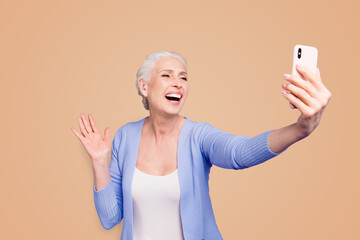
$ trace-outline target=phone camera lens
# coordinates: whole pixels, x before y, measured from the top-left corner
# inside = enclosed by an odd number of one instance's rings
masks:
[[[300,60],[301,56],[302,51],[300,47],[298,50],[298,57]]]

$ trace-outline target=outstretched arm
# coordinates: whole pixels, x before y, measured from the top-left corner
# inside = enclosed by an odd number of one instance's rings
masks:
[[[284,79],[291,83],[286,84],[282,84],[283,91],[282,92],[283,96],[299,110],[301,114],[296,123],[290,125],[273,131],[269,134],[268,143],[269,147],[273,152],[277,153],[281,152],[296,142],[308,136],[313,132],[320,122],[322,114],[329,102],[331,97],[331,93],[322,82],[319,69],[317,69],[317,73],[313,74],[305,67],[301,66],[297,66],[297,70],[303,77],[303,79],[294,75],[284,74]]]

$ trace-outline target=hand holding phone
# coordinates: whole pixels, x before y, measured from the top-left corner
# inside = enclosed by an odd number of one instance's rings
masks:
[[[311,72],[315,74],[316,73],[317,65],[318,52],[317,48],[309,46],[301,45],[296,45],[294,48],[293,54],[292,71],[292,75],[295,75],[300,77],[306,81],[309,81],[305,79],[304,79],[301,74],[300,75],[296,69],[296,65],[299,65],[307,67]],[[293,104],[289,103],[289,104],[292,109],[296,108]]]

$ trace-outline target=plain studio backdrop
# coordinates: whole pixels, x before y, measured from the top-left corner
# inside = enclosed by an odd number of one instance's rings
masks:
[[[109,125],[112,140],[116,131],[125,123],[139,120],[147,115],[135,88],[135,74],[145,56],[152,51],[165,50],[178,51],[188,59],[190,92],[181,114],[197,122],[204,121],[235,135],[252,136],[296,122],[300,112],[291,109],[282,94],[283,73],[291,73],[292,53],[295,44],[313,45],[319,49],[318,63],[323,81],[333,95],[319,126],[309,137],[295,144],[279,156],[251,168],[236,171],[213,167],[210,176],[210,193],[217,223],[224,239],[268,240],[339,239],[360,239],[360,196],[359,153],[359,90],[360,21],[358,1],[287,1],[283,0],[265,1],[90,1],[0,1],[0,50],[1,158],[0,162],[1,200],[0,239],[120,239],[122,223],[109,231],[102,228],[93,203],[93,174],[90,160],[85,150],[70,128],[79,128],[77,119],[81,113],[93,115],[101,133]]]

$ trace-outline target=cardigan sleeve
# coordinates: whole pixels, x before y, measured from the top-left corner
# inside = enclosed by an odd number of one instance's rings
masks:
[[[268,145],[268,136],[273,130],[265,132],[253,137],[238,136],[230,134],[212,126],[208,123],[204,123],[200,140],[200,147],[205,158],[212,164],[222,168],[233,169],[242,169],[251,167],[264,162],[269,159],[278,155],[285,151],[286,149],[279,153],[272,152]]]
[[[103,188],[97,191],[93,184],[94,201],[97,213],[99,217],[101,223],[104,228],[108,230],[112,228],[116,225],[120,223],[123,217],[123,206],[122,183],[122,174],[119,167],[118,153],[121,140],[121,127],[115,135],[112,143],[111,160],[109,168],[110,175],[111,179],[109,183]]]

